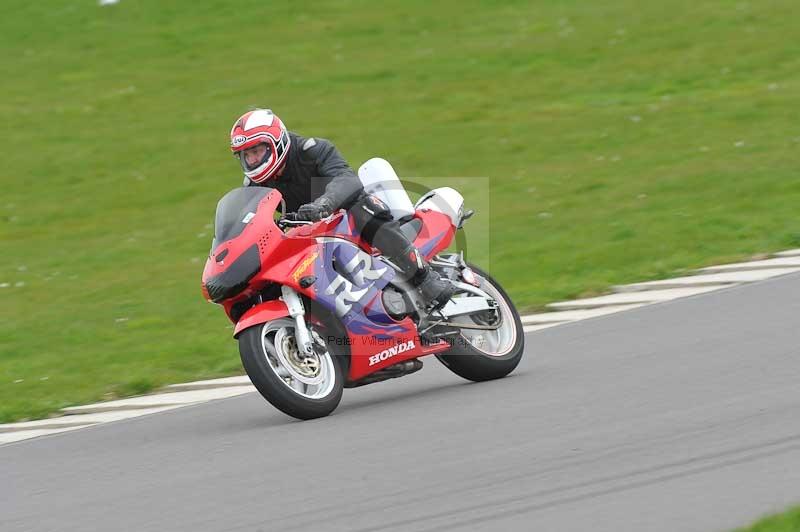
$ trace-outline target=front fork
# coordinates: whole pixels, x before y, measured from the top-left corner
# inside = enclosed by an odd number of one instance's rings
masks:
[[[288,309],[290,316],[295,320],[295,335],[298,346],[301,352],[308,356],[313,355],[314,351],[311,335],[304,318],[305,312],[301,298],[296,291],[286,285],[281,286],[282,298]]]

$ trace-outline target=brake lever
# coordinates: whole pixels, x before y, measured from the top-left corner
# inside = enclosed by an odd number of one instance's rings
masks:
[[[310,225],[314,223],[310,221],[304,220],[299,220],[296,218],[297,214],[295,213],[287,213],[276,222],[278,226],[282,228],[289,227],[306,225]]]

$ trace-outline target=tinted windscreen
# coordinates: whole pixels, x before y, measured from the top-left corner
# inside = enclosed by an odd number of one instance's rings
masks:
[[[218,244],[234,238],[240,234],[255,214],[259,202],[273,190],[271,188],[261,187],[242,187],[230,191],[218,202],[215,220],[215,236],[212,245],[212,252]]]

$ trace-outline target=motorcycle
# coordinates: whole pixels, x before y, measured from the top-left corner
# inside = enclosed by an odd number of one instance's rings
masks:
[[[448,186],[429,191],[413,205],[389,162],[377,157],[366,162],[357,172],[366,190],[387,204],[405,233],[439,274],[449,279],[458,290],[448,303],[437,311],[426,308],[417,290],[401,275],[398,267],[361,239],[346,211],[340,211],[316,223],[298,221],[292,213],[287,213],[280,191],[265,187],[243,187],[229,191],[217,204],[213,244],[201,278],[204,298],[222,306],[235,327],[242,364],[252,383],[266,400],[286,414],[303,420],[327,416],[338,406],[345,389],[412,374],[422,368],[421,356],[434,355],[455,374],[475,382],[505,377],[519,364],[524,350],[524,337],[520,316],[503,288],[486,272],[464,260],[463,254],[445,251],[472,211],[464,211],[462,195]]]

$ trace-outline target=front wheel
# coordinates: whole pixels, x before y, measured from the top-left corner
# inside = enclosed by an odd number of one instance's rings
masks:
[[[317,334],[313,335],[318,348],[312,356],[302,356],[296,342],[294,320],[282,318],[246,329],[239,336],[239,347],[242,363],[251,381],[265,399],[281,411],[293,417],[304,420],[328,416],[338,405],[342,396],[344,380],[340,358],[333,356]]]
[[[520,317],[510,298],[502,287],[487,273],[474,266],[469,265],[480,281],[480,288],[497,301],[497,309],[491,312],[457,318],[456,327],[463,322],[460,334],[453,342],[453,347],[445,353],[436,357],[452,371],[463,378],[474,381],[483,381],[501,378],[512,372],[520,362],[524,351],[524,333]]]

